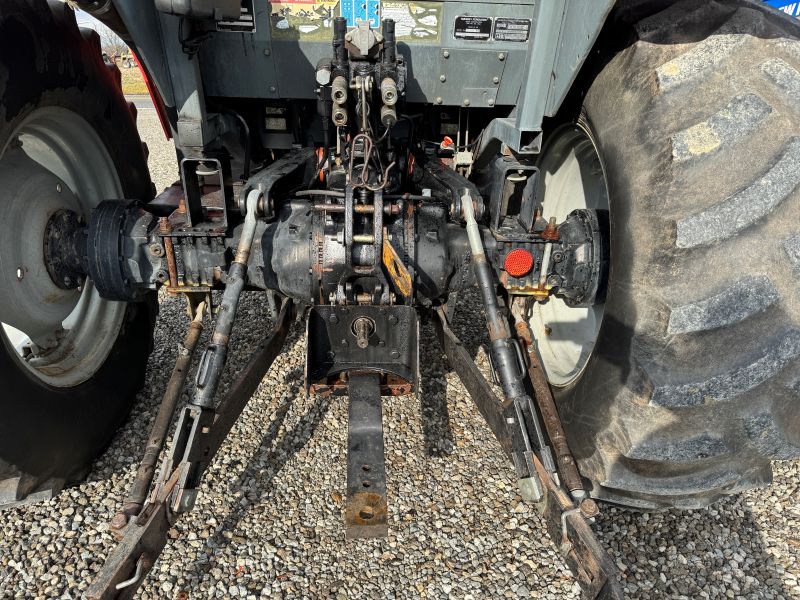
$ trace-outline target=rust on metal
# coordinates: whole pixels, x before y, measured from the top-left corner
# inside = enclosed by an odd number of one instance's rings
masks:
[[[346,377],[341,377],[344,373],[330,376],[323,381],[312,383],[309,386],[309,394],[313,396],[323,397],[332,396],[343,396],[347,395],[348,389],[348,381]],[[396,375],[388,373],[379,373],[380,383],[381,395],[386,396],[402,396],[412,393],[413,385]]]
[[[584,490],[582,480],[568,443],[547,378],[533,340],[533,335],[527,323],[520,319],[515,326],[520,338],[526,346],[528,357],[528,371],[535,398],[549,438],[555,454],[559,472],[567,488],[572,492]]]
[[[382,537],[388,534],[388,508],[385,495],[372,492],[357,492],[348,498],[345,513],[346,530],[345,535],[348,539],[364,537]]]
[[[384,235],[382,255],[383,263],[392,281],[399,292],[406,298],[410,298],[412,294],[412,278],[384,231]]]
[[[490,340],[493,341],[501,339],[507,339],[509,336],[509,332],[508,325],[505,319],[500,317],[492,320],[487,320],[488,331]]]
[[[178,286],[177,275],[177,269],[173,243],[169,235],[172,230],[168,217],[161,217],[159,220],[159,232],[163,235],[163,239],[168,271],[169,283],[169,288],[175,288]]]
[[[535,454],[533,460],[536,471],[544,485],[544,495],[542,513],[551,538],[558,546],[561,554],[575,576],[582,590],[582,597],[591,599],[600,598],[607,600],[620,600],[624,598],[619,580],[618,570],[605,550],[598,541],[581,510],[574,507],[571,500],[564,490],[557,486]]]
[[[111,522],[112,529],[119,530],[126,525],[130,517],[138,515],[141,510],[151,485],[157,462],[167,436],[170,424],[173,418],[176,406],[189,372],[189,368],[203,330],[203,320],[207,304],[201,300],[193,309],[192,319],[175,363],[150,433],[144,453],[128,495],[123,503],[122,510],[114,516]],[[191,310],[192,300],[187,298]]]
[[[346,508],[345,513],[345,538],[385,537],[388,533],[388,511],[382,416],[382,403],[378,376],[374,373],[349,373],[349,382]]]
[[[595,502],[584,500],[578,508],[566,490],[558,485],[534,451],[529,454],[535,474],[542,485],[544,494],[540,506],[548,531],[581,587],[584,598],[611,600],[619,600],[623,598],[616,567],[594,535],[587,519],[597,514]],[[440,341],[451,366],[458,374],[471,397],[497,439],[509,457],[513,455],[513,445],[504,411],[504,406],[497,397],[489,384],[478,370],[472,358],[455,335],[449,328],[444,310],[436,308],[439,318],[434,321]],[[529,331],[519,337],[530,339]]]
[[[542,231],[541,236],[542,239],[548,241],[558,241],[560,238],[560,234],[556,226],[556,218],[551,216],[544,230]]]
[[[105,564],[87,591],[86,596],[91,600],[105,600],[125,598],[132,598],[167,542],[167,532],[172,526],[176,515],[168,509],[183,469],[189,463],[180,463],[166,480],[159,479],[153,488],[147,503],[135,519],[131,519],[123,531],[122,540],[109,556]],[[275,325],[270,334],[257,348],[243,369],[239,373],[216,410],[215,418],[205,439],[204,462],[210,463],[252,394],[279,353],[288,334],[293,314],[293,302],[285,300]],[[115,589],[117,584],[131,579],[142,556],[142,574],[128,586],[120,590]]]
[[[116,600],[132,598],[166,544],[167,532],[172,525],[166,503],[177,482],[177,471],[160,489],[137,519],[133,520],[125,527],[121,541],[109,556],[104,566],[89,587],[86,593],[87,600]],[[140,564],[139,577],[130,585],[118,591],[117,585],[132,578]]]
[[[580,509],[583,516],[589,519],[593,518],[599,515],[600,511],[598,505],[592,498],[586,498],[581,501],[580,505]]]

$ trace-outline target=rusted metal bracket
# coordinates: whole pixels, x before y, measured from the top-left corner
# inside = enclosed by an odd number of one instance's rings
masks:
[[[559,546],[559,550],[581,586],[583,598],[621,600],[623,596],[616,567],[595,536],[587,520],[597,514],[597,506],[589,499],[580,500],[580,494],[571,496],[559,482],[565,479],[573,481],[575,473],[564,474],[565,457],[559,456],[559,477],[544,466],[536,451],[525,451],[519,440],[527,436],[522,431],[528,418],[538,418],[534,410],[520,416],[520,409],[512,399],[502,403],[478,369],[473,359],[450,328],[444,311],[440,308],[434,321],[440,342],[451,366],[459,377],[503,449],[514,462],[519,476],[528,466],[532,467],[534,478],[520,480],[521,491],[535,501],[537,508],[544,517],[551,537]],[[557,419],[557,411],[549,417]]]
[[[361,373],[349,375],[348,451],[347,488],[345,518],[345,535],[347,539],[356,538],[384,537],[388,534],[387,515],[387,499],[380,380],[378,373]]]
[[[172,508],[181,496],[178,484],[187,471],[192,471],[198,482],[207,465],[211,462],[250,398],[284,345],[293,316],[293,303],[289,300],[285,300],[275,325],[269,335],[257,348],[242,371],[238,375],[226,395],[213,413],[212,418],[201,424],[194,448],[178,455],[182,457],[203,457],[196,462],[191,463],[185,460],[177,464],[166,479],[160,479],[147,502],[137,518],[131,520],[122,532],[121,542],[113,551],[100,572],[85,594],[89,600],[103,600],[131,598],[141,584],[163,549],[167,540],[167,532],[177,517]]]
[[[381,395],[401,395],[412,393],[418,389],[419,374],[418,361],[418,319],[416,310],[410,306],[339,306],[324,305],[312,307],[308,312],[307,329],[306,387],[311,395],[343,395],[348,393],[347,373],[372,372],[381,374]],[[368,327],[361,332],[357,326],[361,323],[368,323]]]

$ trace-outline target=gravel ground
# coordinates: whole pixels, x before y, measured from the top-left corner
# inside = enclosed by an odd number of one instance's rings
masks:
[[[194,511],[183,517],[170,533],[171,540],[138,596],[142,598],[202,597],[465,598],[578,598],[578,590],[534,511],[520,502],[510,466],[454,374],[448,371],[429,325],[422,329],[423,388],[419,397],[385,398],[384,418],[391,530],[387,540],[343,541],[342,500],[346,478],[346,399],[308,400],[302,392],[304,341],[302,326],[295,323],[284,354],[278,358],[211,467]],[[642,513],[605,507],[596,529],[619,566],[629,598],[800,598],[800,508],[800,461],[776,464],[774,486],[727,499],[701,511]],[[83,484],[45,502],[12,509],[0,515],[0,597],[79,597],[114,544],[106,526],[127,491],[188,319],[179,300],[164,298],[146,382],[130,419]],[[246,293],[236,327],[229,364],[242,366],[249,349],[270,326],[261,296]],[[174,156],[151,110],[140,110],[140,128],[151,149],[150,168],[160,189],[175,179]],[[454,327],[485,368],[482,325],[470,315],[479,311],[477,296],[465,299]],[[235,374],[229,367],[222,389]]]

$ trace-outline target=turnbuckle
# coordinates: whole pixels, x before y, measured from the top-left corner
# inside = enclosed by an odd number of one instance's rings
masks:
[[[114,518],[122,534],[121,540],[88,590],[86,596],[92,600],[132,597],[160,554],[167,541],[167,532],[179,513],[192,509],[202,476],[263,377],[279,353],[287,336],[293,313],[292,301],[285,300],[274,328],[268,338],[260,344],[243,370],[239,373],[225,398],[214,409],[214,397],[227,359],[227,349],[240,295],[244,287],[247,264],[255,232],[256,212],[261,193],[255,189],[247,197],[247,213],[235,260],[230,270],[211,341],[202,356],[191,403],[182,411],[172,445],[148,500],[142,509],[138,503],[144,481],[149,479],[185,378],[185,369],[180,372],[177,364],[151,435],[147,450],[148,464],[137,476],[136,483],[129,496],[130,516],[137,515],[129,521],[126,512]],[[186,361],[186,368],[192,356],[182,354],[177,361]],[[202,318],[199,310],[192,324]]]

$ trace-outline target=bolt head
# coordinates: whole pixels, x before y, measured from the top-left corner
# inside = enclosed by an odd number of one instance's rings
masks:
[[[488,103],[489,106],[494,106],[495,102],[494,99],[489,99],[487,103]]]
[[[446,59],[450,57],[450,52],[447,50],[445,50],[442,55]]]
[[[123,528],[127,525],[128,519],[126,515],[120,512],[120,513],[115,514],[110,523],[111,528],[116,529],[114,530],[119,530]]]
[[[264,55],[266,56],[270,56],[271,54],[271,49],[267,48],[265,48],[263,52]]]
[[[464,99],[463,102],[464,106],[469,106],[470,104],[470,100],[468,99]]]
[[[503,52],[499,52],[501,53],[498,53],[498,60],[502,61],[505,60],[506,56],[507,55]]]
[[[496,76],[494,77],[493,78],[493,83],[495,84],[499,84],[500,80],[500,78]]]
[[[441,82],[445,82],[446,80],[447,79],[445,74],[441,74],[439,79],[440,79]]]
[[[59,193],[63,192],[62,191],[62,185],[59,183],[57,183],[56,186],[56,191]]]
[[[269,88],[270,93],[275,93],[276,91],[276,87],[273,85],[272,84]]]
[[[442,97],[438,97],[435,99],[436,103],[437,104],[441,104],[443,103],[443,99]]]

